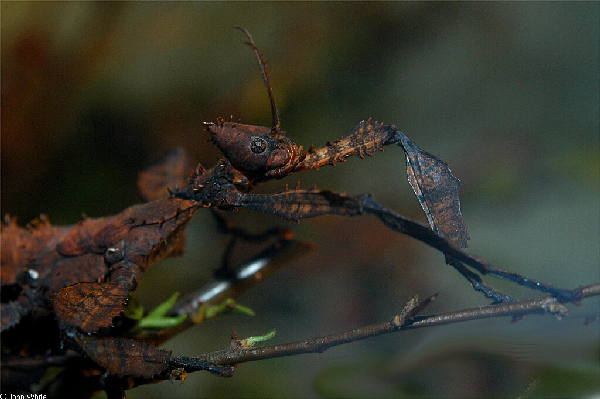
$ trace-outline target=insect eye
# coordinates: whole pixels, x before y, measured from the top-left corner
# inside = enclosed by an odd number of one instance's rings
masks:
[[[258,154],[262,153],[267,149],[267,145],[266,141],[262,138],[258,137],[253,137],[250,146],[251,151]]]

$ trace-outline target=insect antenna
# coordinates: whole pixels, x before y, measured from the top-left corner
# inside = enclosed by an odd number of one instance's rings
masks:
[[[269,79],[268,72],[265,60],[262,54],[254,42],[251,35],[247,29],[239,26],[235,26],[235,28],[242,30],[246,35],[250,41],[244,41],[244,43],[250,46],[254,51],[257,57],[264,81],[267,87],[268,93],[270,99],[272,114],[272,131],[279,133],[280,131],[280,123],[278,109],[277,109]]]

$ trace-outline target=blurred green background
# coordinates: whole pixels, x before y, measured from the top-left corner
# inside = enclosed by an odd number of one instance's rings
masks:
[[[400,127],[419,147],[444,159],[463,182],[460,200],[471,238],[469,251],[510,270],[568,288],[600,281],[599,33],[600,3],[528,3],[285,3],[1,2],[2,107],[1,164],[2,212],[17,216],[22,224],[44,212],[53,224],[75,224],[83,214],[101,218],[142,200],[136,192],[137,173],[176,145],[184,145],[192,158],[209,168],[221,157],[203,130],[202,122],[230,116],[246,123],[268,125],[272,118],[256,59],[233,25],[247,26],[267,60],[284,131],[306,148],[341,137],[368,116]],[[127,397],[507,397],[587,396],[599,392],[599,322],[584,325],[585,319],[600,315],[598,299],[588,300],[566,320],[532,316],[512,325],[509,319],[489,320],[395,334],[332,349],[324,353],[240,365],[233,379],[224,380],[204,372],[191,375],[184,384],[165,382],[132,390]],[[193,328],[164,345],[178,355],[192,356],[225,347],[233,330],[243,337],[278,329],[274,344],[347,330],[396,315],[410,295],[441,293],[427,312],[440,312],[487,304],[435,251],[392,232],[373,219],[324,217],[297,224],[245,210],[229,216],[240,226],[260,231],[276,224],[294,229],[297,237],[318,243],[318,249],[296,260],[239,301],[257,311],[256,317],[225,317]],[[368,192],[394,210],[422,222],[426,220],[406,180],[403,153],[396,147],[366,160],[355,159],[267,184],[258,191],[271,193],[296,182],[356,194]],[[198,213],[188,230],[186,255],[157,264],[144,277],[137,294],[149,308],[167,298],[175,290],[185,293],[204,283],[218,264],[226,242],[208,211]],[[536,294],[490,278],[488,282],[522,299]]]

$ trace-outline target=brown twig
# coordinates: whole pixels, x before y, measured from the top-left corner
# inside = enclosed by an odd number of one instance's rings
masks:
[[[400,330],[406,322],[433,300],[437,294],[419,303],[416,297],[408,301],[401,313],[388,321],[358,328],[347,332],[338,333],[279,345],[260,347],[245,347],[234,333],[231,343],[227,349],[203,355],[198,358],[216,364],[234,364],[265,359],[309,353],[321,353],[332,347]]]
[[[411,299],[406,305],[401,314],[394,317],[388,321],[359,328],[346,332],[333,334],[284,344],[260,347],[244,347],[235,333],[229,348],[199,356],[199,359],[222,365],[230,365],[259,360],[310,353],[321,353],[332,347],[402,330],[436,326],[479,319],[506,316],[522,316],[527,314],[548,313],[560,318],[568,315],[568,309],[554,297],[548,296],[531,300],[487,306],[429,316],[417,317],[416,313],[437,297],[437,294],[420,303],[415,299]],[[589,297],[600,295],[600,283],[576,289],[576,296],[582,300]]]

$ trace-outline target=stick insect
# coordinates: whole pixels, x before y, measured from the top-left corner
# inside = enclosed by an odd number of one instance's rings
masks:
[[[306,249],[307,244],[291,239],[289,230],[274,229],[260,237],[275,237],[276,244],[226,278],[215,282],[222,288],[215,290],[215,284],[173,304],[163,321],[173,324],[166,331],[148,335],[135,333],[135,321],[123,314],[129,296],[146,270],[153,264],[183,251],[184,230],[195,213],[202,208],[217,208],[222,210],[247,209],[276,215],[292,221],[326,215],[352,216],[372,215],[395,232],[408,235],[442,252],[447,263],[457,269],[474,287],[495,303],[512,302],[513,298],[483,283],[481,275],[489,274],[554,296],[563,302],[575,299],[576,293],[539,282],[496,267],[464,251],[469,237],[461,213],[459,197],[460,181],[445,162],[418,148],[398,127],[364,119],[345,137],[317,149],[312,146],[306,151],[283,132],[264,58],[247,30],[240,27],[257,58],[270,100],[272,119],[271,127],[248,125],[221,119],[205,125],[211,139],[225,155],[212,169],[205,169],[199,164],[184,183],[170,189],[166,196],[164,174],[176,175],[179,182],[187,161],[181,149],[141,175],[140,190],[148,202],[130,207],[116,215],[98,219],[86,219],[73,226],[54,227],[42,216],[26,229],[18,227],[14,219],[6,217],[2,229],[2,282],[1,327],[3,342],[3,383],[19,378],[30,369],[43,370],[51,365],[77,364],[76,368],[96,370],[88,376],[88,391],[103,390],[116,397],[132,386],[165,379],[184,379],[186,373],[203,370],[227,377],[233,374],[235,364],[220,364],[196,358],[174,356],[155,347],[181,328],[184,319],[193,324],[202,304],[235,295],[233,288],[256,282],[257,264],[277,263],[286,251]],[[261,183],[296,173],[342,162],[352,155],[364,158],[392,144],[399,146],[405,154],[408,179],[427,217],[429,226],[396,214],[367,195],[356,196],[318,189],[285,188],[282,192],[271,194],[252,194],[252,188]],[[233,234],[244,235],[238,229],[228,228]]]

